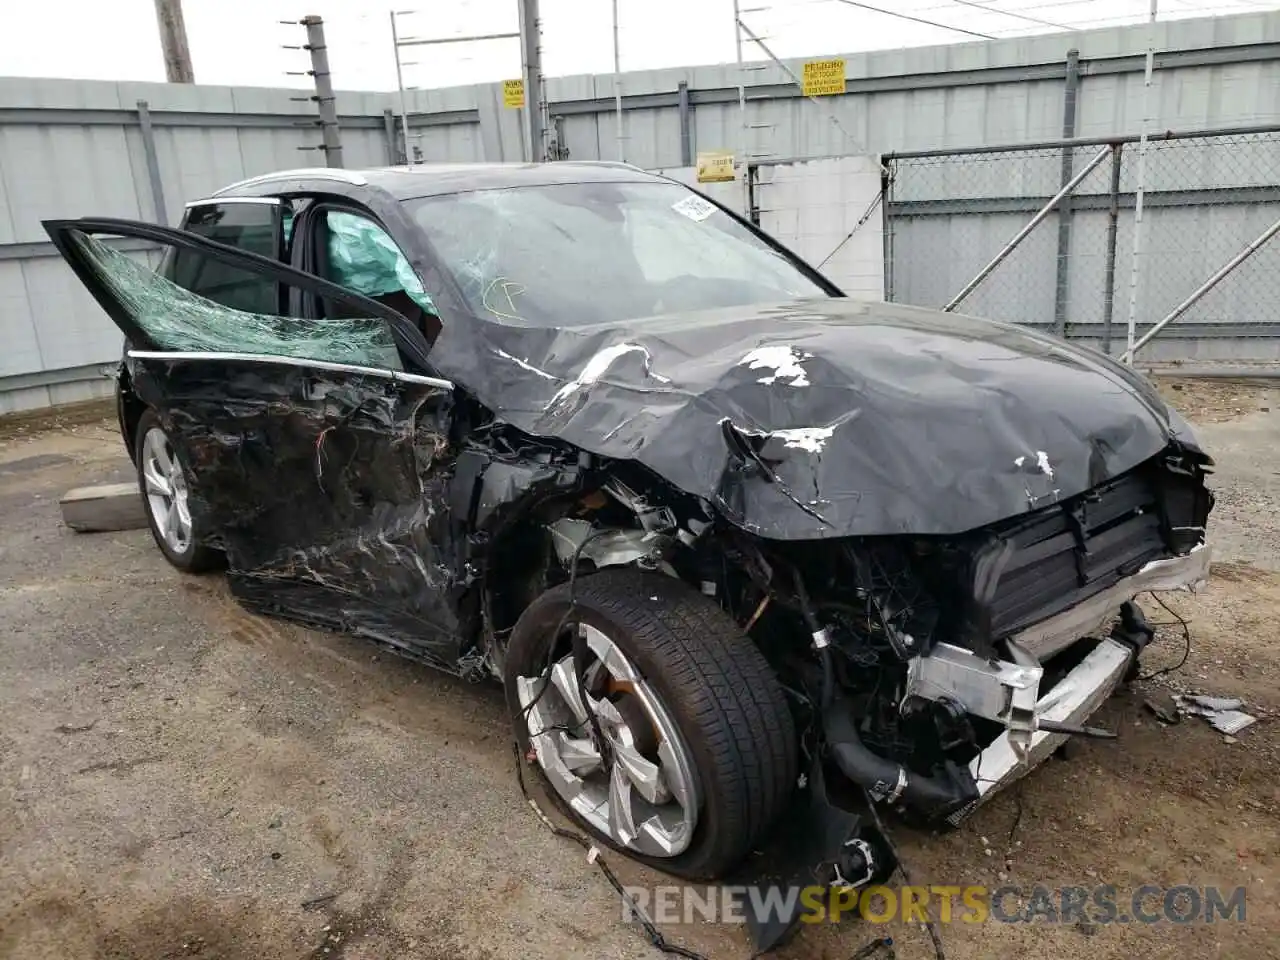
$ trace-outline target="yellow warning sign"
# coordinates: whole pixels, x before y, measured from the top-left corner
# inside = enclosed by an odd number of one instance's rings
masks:
[[[519,79],[503,80],[503,99],[504,107],[518,109],[525,107],[524,79]]]
[[[723,151],[698,152],[697,157],[696,174],[698,183],[735,181],[734,156],[732,152]]]
[[[845,79],[845,61],[841,59],[822,60],[803,63],[802,82],[802,91],[805,96],[823,96],[844,94],[846,90]]]

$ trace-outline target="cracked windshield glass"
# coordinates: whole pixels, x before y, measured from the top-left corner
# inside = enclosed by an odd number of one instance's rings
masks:
[[[517,325],[577,326],[679,312],[778,302],[828,294],[812,277],[724,211],[682,186],[672,183],[577,183],[478,191],[422,199],[409,207],[457,284],[470,310],[479,317]]]

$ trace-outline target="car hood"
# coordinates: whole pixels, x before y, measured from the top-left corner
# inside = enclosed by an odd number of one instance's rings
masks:
[[[836,298],[655,317],[587,328],[531,328],[483,322],[455,326],[438,340],[432,360],[505,421],[534,436],[563,440],[601,456],[639,461],[680,489],[710,501],[734,523],[765,538],[798,539],[910,533],[923,535],[960,533],[1063,500],[1129,470],[1176,441],[1195,446],[1189,430],[1138,374],[1095,352],[1016,325],[892,304]]]

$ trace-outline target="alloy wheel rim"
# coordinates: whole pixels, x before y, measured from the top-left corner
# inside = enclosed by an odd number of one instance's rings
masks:
[[[516,690],[536,760],[559,797],[588,824],[620,846],[650,857],[674,858],[688,848],[697,825],[699,801],[691,756],[677,725],[637,668],[605,633],[589,624],[576,626],[589,652],[580,690],[572,652],[554,662],[547,677],[518,677]]]
[[[165,432],[160,427],[151,427],[143,439],[142,472],[148,507],[156,529],[167,546],[174,552],[180,554],[186,552],[191,543],[192,527],[188,499],[188,488],[182,466]]]

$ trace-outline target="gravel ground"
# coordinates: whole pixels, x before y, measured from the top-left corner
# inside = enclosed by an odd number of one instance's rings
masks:
[[[56,498],[72,485],[129,478],[132,472],[111,423],[82,414],[0,427],[0,958],[280,959],[658,957],[621,915],[617,898],[578,848],[549,834],[521,800],[500,695],[385,657],[356,641],[246,615],[233,603],[220,577],[183,578],[166,565],[145,531],[77,536],[59,525]],[[941,933],[950,958],[1053,956],[1258,958],[1279,956],[1280,752],[1272,718],[1280,711],[1276,615],[1280,608],[1280,416],[1277,392],[1241,384],[1164,384],[1218,459],[1215,579],[1205,592],[1168,601],[1191,625],[1195,642],[1188,665],[1168,680],[1175,686],[1245,697],[1267,718],[1229,743],[1197,719],[1166,728],[1141,709],[1157,681],[1120,694],[1105,707],[1099,722],[1120,732],[1120,743],[1083,743],[992,802],[961,830],[937,837],[901,828],[895,833],[917,884],[1088,883],[1247,886],[1248,922],[1155,927],[1024,924],[945,925]],[[857,921],[804,930],[781,958],[846,958],[881,929]],[[731,924],[671,927],[671,939],[717,959],[748,956],[745,931]],[[920,929],[893,926],[900,958],[934,956]],[[1172,627],[1146,658],[1151,666],[1175,663],[1182,650]],[[661,883],[660,876],[614,856],[610,860],[626,883]]]

